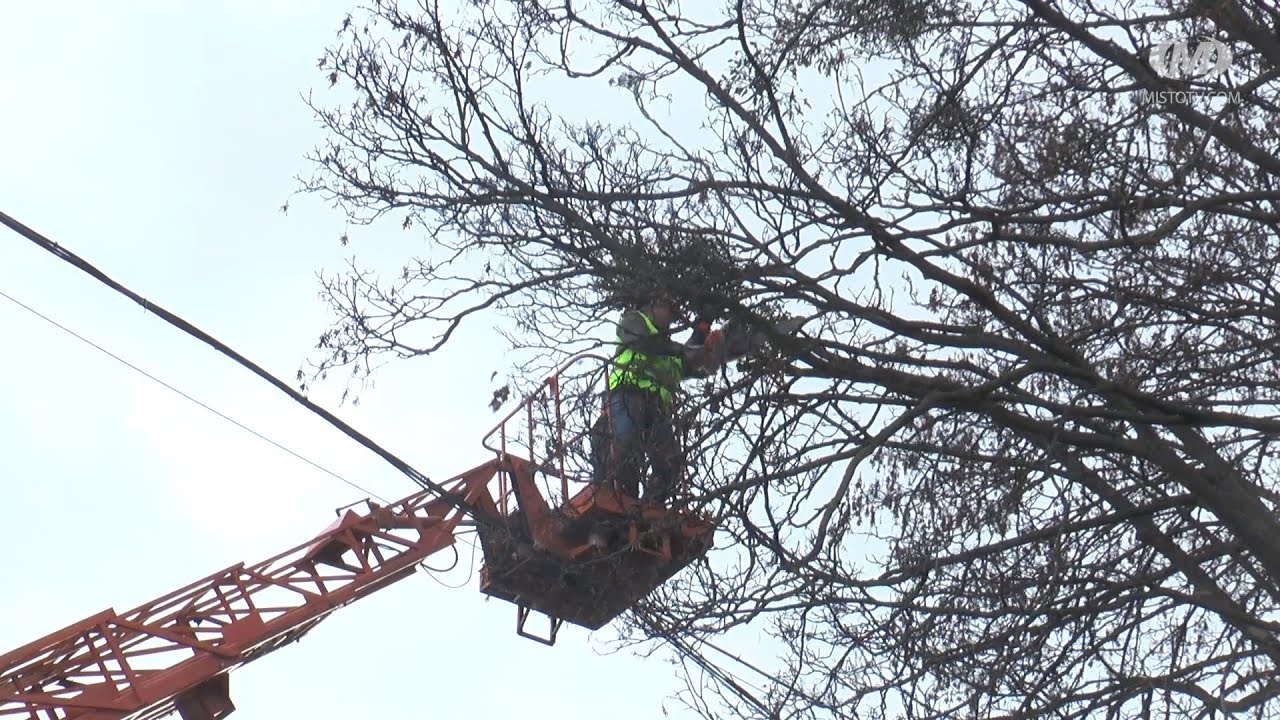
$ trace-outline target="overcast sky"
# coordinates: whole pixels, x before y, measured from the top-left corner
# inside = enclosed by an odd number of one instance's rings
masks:
[[[332,0],[5,3],[0,25],[0,207],[285,378],[292,378],[329,319],[317,296],[316,271],[337,268],[352,252],[408,253],[410,239],[392,230],[357,233],[355,249],[339,246],[344,220],[314,199],[295,199],[287,216],[280,211],[320,134],[300,95],[324,84],[315,63],[349,6]],[[333,520],[333,509],[363,497],[347,485],[250,435],[0,298],[0,324],[7,344],[0,365],[6,383],[0,407],[0,512],[6,561],[0,579],[0,653],[109,607],[122,611],[239,561],[256,562],[307,539]],[[338,612],[304,640],[232,675],[237,720],[422,716],[604,718],[688,717],[669,696],[680,688],[669,663],[604,652],[613,632],[566,628],[555,648],[547,648],[514,635],[514,606],[483,598],[473,575],[447,575],[455,590],[422,575]],[[73,329],[165,381],[375,493],[398,498],[415,487],[376,457],[238,366],[5,229],[0,234],[0,290]],[[381,373],[358,407],[342,407],[338,414],[437,480],[487,460],[478,440],[495,420],[487,405],[490,372],[504,369],[501,340],[477,323],[438,358],[401,363]],[[314,396],[333,410],[342,386],[330,383]]]

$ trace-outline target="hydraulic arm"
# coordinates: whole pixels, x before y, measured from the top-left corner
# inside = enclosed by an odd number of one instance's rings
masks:
[[[366,514],[349,511],[316,538],[253,566],[237,564],[123,614],[106,610],[0,657],[0,718],[106,720],[159,718],[177,710],[184,720],[217,720],[234,710],[228,691],[228,672],[300,638],[334,610],[410,575],[421,561],[455,542],[455,532],[467,516],[454,505],[463,503],[477,509],[485,521],[500,517],[488,487],[501,465],[495,459],[443,484],[452,492],[448,499],[424,490],[385,507],[372,506]]]

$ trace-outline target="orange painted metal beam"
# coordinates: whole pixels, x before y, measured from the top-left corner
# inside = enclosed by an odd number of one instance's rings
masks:
[[[0,718],[7,720],[150,720],[178,711],[185,720],[218,720],[234,710],[228,696],[227,672],[300,638],[335,609],[409,576],[421,561],[455,542],[455,530],[466,515],[449,501],[424,490],[385,507],[373,506],[365,515],[350,510],[321,534],[283,553],[252,566],[235,565],[120,615],[109,609],[0,656]],[[494,459],[443,484],[451,494],[495,521],[500,518],[488,486],[504,464]]]

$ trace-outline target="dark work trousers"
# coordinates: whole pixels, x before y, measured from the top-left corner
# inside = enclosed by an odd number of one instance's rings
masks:
[[[634,498],[639,498],[639,483],[644,471],[646,455],[653,472],[645,488],[644,500],[663,505],[669,500],[679,478],[683,462],[669,411],[663,410],[659,395],[655,392],[633,388],[620,388],[609,393],[607,401],[607,411],[611,429],[609,464],[620,492]]]

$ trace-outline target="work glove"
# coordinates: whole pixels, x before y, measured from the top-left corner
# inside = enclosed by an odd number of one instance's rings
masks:
[[[711,330],[711,323],[702,317],[700,317],[694,322],[693,331],[688,344],[695,345],[704,345],[707,336]]]

